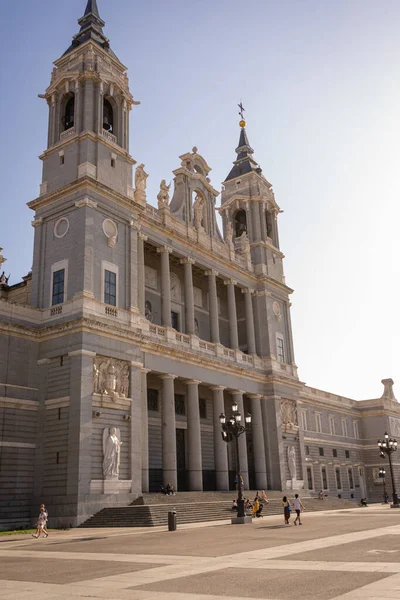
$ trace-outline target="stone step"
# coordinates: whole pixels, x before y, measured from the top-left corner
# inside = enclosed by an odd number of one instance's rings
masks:
[[[191,523],[213,521],[230,519],[234,513],[231,510],[231,500],[215,501],[184,502],[167,505],[163,504],[137,505],[132,505],[125,507],[105,508],[85,522],[80,527],[143,527],[167,525],[168,513],[172,508],[176,509],[178,523]],[[314,512],[324,510],[333,510],[355,508],[358,503],[336,498],[329,498],[323,501],[313,498],[301,498],[307,512]],[[263,516],[282,514],[282,499],[271,499],[268,504],[264,504]]]

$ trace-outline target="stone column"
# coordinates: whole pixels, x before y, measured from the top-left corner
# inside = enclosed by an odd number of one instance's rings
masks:
[[[210,270],[205,273],[208,277],[209,293],[209,305],[210,323],[211,341],[214,343],[220,343],[219,323],[218,298],[216,280],[218,273],[216,270]]]
[[[94,81],[91,79],[87,79],[85,82],[84,107],[83,120],[83,131],[93,131],[94,115],[93,116],[94,108]]]
[[[252,294],[254,290],[246,288],[241,291],[244,295],[245,305],[246,330],[247,342],[248,355],[256,355],[256,349],[255,330],[253,309],[252,298]]]
[[[261,395],[255,394],[249,394],[249,398],[251,399],[251,412],[252,420],[251,424],[252,430],[253,452],[254,456],[255,480],[256,488],[264,491],[267,487],[266,462],[266,456],[264,439],[263,424],[261,406]]]
[[[186,334],[194,334],[195,332],[194,300],[193,281],[192,266],[195,262],[193,258],[187,257],[180,261],[184,266],[184,276],[185,298]]]
[[[142,410],[143,406],[142,393],[142,363],[132,361],[130,371],[130,396],[131,400],[130,429],[130,441],[131,485],[131,493],[139,497],[143,491],[141,478],[143,473],[142,468],[142,452],[143,444],[142,433],[143,429]],[[147,419],[147,402],[145,415]]]
[[[171,327],[171,301],[170,278],[170,272],[169,255],[172,251],[172,247],[164,246],[157,249],[161,256],[161,286],[162,308],[162,325],[165,327]]]
[[[145,312],[145,264],[144,260],[145,256],[144,247],[144,242],[148,240],[147,236],[140,232],[137,235],[137,275],[138,297],[138,306],[140,314],[144,316]]]
[[[93,384],[93,360],[96,354],[90,351],[82,349],[68,353],[70,364],[70,396],[67,471],[66,497],[74,498],[74,503],[77,503],[77,517],[71,520],[74,526],[78,525],[90,515],[86,513],[84,499],[90,494],[92,447],[91,439],[92,435],[92,406]]]
[[[148,437],[148,415],[147,392],[147,374],[151,371],[142,367],[141,372],[141,404],[142,408],[141,415],[141,461],[142,483],[142,492],[146,494],[149,490],[149,460]]]
[[[104,85],[102,81],[100,81],[98,85],[97,111],[97,121],[96,132],[100,135],[102,135],[103,129],[103,119],[104,97]]]
[[[236,280],[230,279],[224,282],[227,287],[228,305],[229,330],[230,336],[230,347],[235,350],[239,349],[238,333],[237,316],[236,305],[235,290]]]
[[[194,380],[186,380],[187,390],[187,433],[188,455],[189,487],[190,491],[203,491],[202,463],[201,440],[199,405],[199,397],[198,388],[200,381]]]
[[[216,486],[217,490],[229,491],[229,477],[227,448],[228,444],[223,441],[221,433],[221,425],[219,419],[221,413],[225,413],[224,402],[224,386],[215,386],[211,388],[213,395],[213,417],[214,439],[215,473],[216,471]]]
[[[139,311],[139,294],[138,275],[139,271],[138,264],[138,225],[136,221],[131,221],[130,226],[130,287],[129,300],[130,310]]]
[[[265,201],[259,203],[259,215],[261,227],[261,232],[262,240],[266,241],[267,237],[266,216],[267,205]]]
[[[253,232],[253,241],[260,241],[261,239],[261,228],[260,219],[259,206],[259,202],[253,200],[251,203],[252,220]]]
[[[163,455],[162,459],[163,467],[163,482],[164,486],[169,483],[174,486],[175,491],[177,488],[177,467],[176,444],[175,402],[174,387],[174,383],[175,375],[165,374],[161,375],[163,395],[162,402],[162,451]]]
[[[247,451],[246,432],[240,436],[238,441],[240,461],[241,473],[243,478],[244,484],[245,489],[249,489],[248,462]],[[241,423],[244,427],[245,423],[245,417],[243,397],[244,391],[232,391],[232,400],[237,403],[238,407],[238,411],[242,416],[242,421]]]
[[[275,247],[279,249],[279,237],[277,220],[278,216],[278,212],[274,210],[273,215],[273,239]]]

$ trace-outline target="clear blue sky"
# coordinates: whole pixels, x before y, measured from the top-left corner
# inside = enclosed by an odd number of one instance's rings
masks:
[[[294,288],[292,313],[295,349],[300,378],[310,385],[359,399],[381,396],[381,378],[393,377],[400,400],[400,331],[398,300],[400,289],[399,182],[400,94],[399,71],[400,39],[400,2],[391,0],[380,3],[370,0],[191,0],[97,0],[114,51],[128,67],[132,94],[142,104],[134,109],[131,122],[131,153],[150,172],[148,198],[153,205],[160,179],[172,179],[171,171],[180,165],[178,157],[196,144],[212,168],[212,184],[219,189],[231,166],[239,135],[236,105],[241,98],[245,104],[249,138],[267,178],[273,183],[277,201],[283,210],[279,223],[287,283]],[[46,146],[47,107],[37,96],[48,86],[52,64],[68,47],[87,0],[1,2],[0,12],[1,78],[1,243],[13,284],[30,270],[32,259],[32,216],[25,203],[38,195],[42,167],[37,157]]]

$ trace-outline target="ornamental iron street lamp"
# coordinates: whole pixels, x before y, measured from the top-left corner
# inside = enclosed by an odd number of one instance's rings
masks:
[[[388,433],[385,432],[383,441],[378,439],[378,446],[380,450],[380,455],[383,459],[387,454],[389,462],[392,483],[393,499],[393,505],[396,505],[396,508],[399,504],[399,500],[396,491],[393,471],[392,460],[392,456],[393,452],[397,451],[398,442],[394,439],[390,438]]]
[[[222,439],[227,443],[235,440],[236,463],[237,471],[237,478],[238,494],[237,503],[238,507],[237,514],[238,517],[245,517],[244,499],[243,496],[242,481],[238,440],[240,436],[246,431],[245,425],[242,425],[242,416],[238,411],[238,405],[235,401],[232,407],[232,415],[229,419],[222,413],[219,418],[222,429]],[[251,415],[246,413],[245,420],[245,424],[249,426],[251,423]]]
[[[386,499],[388,498],[386,488],[386,483],[385,479],[386,475],[386,471],[382,466],[379,470],[379,479],[380,477],[383,481],[384,497],[384,501],[386,504],[388,500]]]

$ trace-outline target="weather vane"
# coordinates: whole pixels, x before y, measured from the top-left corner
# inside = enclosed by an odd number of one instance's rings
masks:
[[[239,110],[240,109],[238,114],[240,115],[242,120],[244,120],[244,115],[243,113],[245,112],[245,108],[243,106],[241,101],[239,105],[238,103]]]

